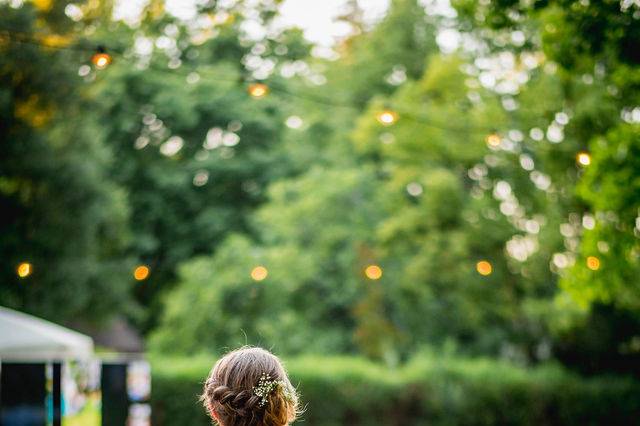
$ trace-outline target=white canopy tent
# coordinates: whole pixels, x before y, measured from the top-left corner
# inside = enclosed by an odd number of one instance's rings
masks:
[[[93,340],[87,336],[42,319],[0,306],[0,359],[4,361],[36,362],[71,359],[84,359],[93,356]]]

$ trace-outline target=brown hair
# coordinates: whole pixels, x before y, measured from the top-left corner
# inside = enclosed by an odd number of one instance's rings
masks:
[[[218,360],[211,371],[204,385],[204,391],[201,398],[208,413],[223,426],[284,426],[294,421],[299,413],[299,404],[297,395],[280,360],[268,351],[258,347],[243,347],[228,353]],[[269,393],[264,400],[254,390],[263,375],[278,383]]]

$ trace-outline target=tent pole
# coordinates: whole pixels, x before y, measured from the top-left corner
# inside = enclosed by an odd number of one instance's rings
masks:
[[[53,365],[53,426],[61,426],[62,414],[61,409],[62,399],[61,390],[62,392],[61,379],[61,363],[55,362]]]

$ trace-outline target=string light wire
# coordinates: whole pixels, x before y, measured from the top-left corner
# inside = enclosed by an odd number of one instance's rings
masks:
[[[484,137],[495,133],[495,128],[475,125],[455,126],[436,122],[432,118],[390,105],[390,110],[398,115],[397,119],[406,119],[442,131],[467,135],[480,135]],[[61,50],[72,50],[92,55],[98,52],[102,44],[69,44],[63,46],[59,44],[47,42],[47,37],[52,35],[39,35],[13,30],[0,30],[0,39]],[[361,111],[361,107],[348,100],[338,100],[299,90],[294,91],[274,80],[269,80],[268,85],[268,92],[276,92],[288,96],[333,108],[342,108]],[[220,73],[218,69],[214,69],[201,65],[196,68],[189,70],[188,74],[192,72],[203,74],[209,73],[213,80],[239,84],[241,90],[246,91],[247,85],[257,82],[241,77],[231,77]],[[110,46],[106,52],[113,56],[117,56],[124,59],[129,59],[125,48]],[[150,62],[146,67],[151,70],[176,75],[176,71],[165,67],[158,67]],[[367,104],[368,100],[356,100],[355,103]],[[568,147],[559,151],[567,153],[573,150]],[[556,151],[558,147],[553,147]],[[552,149],[548,147],[547,151]]]
[[[92,46],[85,44],[73,44],[63,45],[47,42],[48,35],[38,35],[17,31],[0,30],[0,38],[12,42],[34,45],[60,50],[68,50],[80,52],[92,55],[98,52],[98,46],[104,46],[104,44],[96,44]],[[274,81],[269,81],[267,84],[270,92],[275,92],[329,107],[357,110],[361,109],[352,102],[345,100],[337,100],[298,90],[294,91]],[[491,131],[489,128],[469,125],[462,127],[456,127],[436,122],[431,119],[406,110],[395,108],[389,108],[398,115],[398,119],[407,119],[435,129],[449,132],[469,134],[485,134]],[[244,86],[253,82],[245,78],[230,78],[226,75],[220,75],[219,71],[211,69],[206,66],[200,66],[196,69],[190,70],[201,74],[206,73],[215,74],[212,78],[216,80],[236,83],[242,86],[242,90],[247,90]],[[109,47],[105,52],[112,56],[128,59],[124,49],[120,49],[116,47]],[[163,67],[158,67],[149,62],[148,69],[155,71],[166,72],[176,76],[176,70]]]

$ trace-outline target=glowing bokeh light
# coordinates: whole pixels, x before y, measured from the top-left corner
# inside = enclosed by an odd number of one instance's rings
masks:
[[[138,281],[141,281],[147,279],[150,274],[150,270],[147,266],[143,265],[138,265],[134,270],[133,274],[134,278]]]
[[[416,197],[420,196],[423,192],[423,186],[416,182],[411,182],[406,186],[406,190],[410,196]]]
[[[206,185],[209,179],[209,172],[205,170],[201,170],[196,173],[192,181],[194,186],[196,186],[200,187]]]
[[[303,120],[299,116],[293,115],[289,117],[288,117],[285,122],[286,126],[292,129],[298,129],[304,124]]]
[[[29,276],[33,271],[33,265],[27,262],[23,262],[18,265],[18,266],[16,270],[17,271],[17,275],[21,278],[25,278]]]
[[[254,83],[250,85],[249,84],[248,91],[249,95],[257,99],[265,97],[268,94],[269,90],[268,86],[262,83]]]
[[[492,267],[491,263],[485,260],[481,260],[483,261],[479,261],[476,265],[476,269],[478,273],[484,276],[489,276],[492,272]]]
[[[251,274],[251,278],[256,281],[262,281],[267,278],[268,274],[268,271],[266,267],[262,266],[257,266],[252,269]]]
[[[591,163],[591,155],[584,151],[580,151],[576,156],[576,162],[581,166],[585,167],[590,165]]]
[[[381,278],[383,273],[383,272],[380,266],[373,264],[368,266],[367,266],[364,271],[367,278],[371,280],[377,280]]]
[[[586,260],[586,264],[588,268],[594,271],[598,270],[600,267],[600,259],[594,256],[588,256]]]
[[[489,135],[486,138],[486,143],[489,147],[493,148],[497,148],[500,144],[501,143],[501,139],[499,135],[494,133]]]
[[[377,116],[377,120],[382,124],[386,126],[388,126],[394,124],[398,119],[398,114],[395,112],[391,110],[385,110],[380,112]]]
[[[112,61],[112,57],[108,53],[102,52],[98,52],[92,56],[91,60],[95,67],[99,69],[103,69],[107,67]]]

